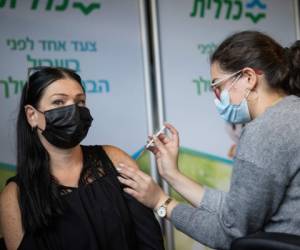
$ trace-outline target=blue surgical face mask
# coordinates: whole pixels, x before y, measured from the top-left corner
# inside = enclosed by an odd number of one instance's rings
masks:
[[[225,89],[221,92],[220,99],[220,100],[216,98],[215,101],[216,106],[218,111],[222,118],[230,123],[236,124],[241,123],[246,123],[252,120],[249,112],[248,104],[246,100],[246,97],[244,97],[241,103],[237,105],[235,104],[231,104],[230,101],[229,90]]]

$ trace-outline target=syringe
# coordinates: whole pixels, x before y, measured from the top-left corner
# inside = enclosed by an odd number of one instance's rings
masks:
[[[164,125],[155,135],[155,137],[159,136],[164,130],[166,128]],[[148,148],[153,144],[154,140],[155,139],[151,139],[145,147],[147,149]]]
[[[150,147],[153,143],[154,141],[152,138],[145,146],[138,154],[135,158],[136,161],[141,155],[142,155],[144,151]],[[163,132],[166,127],[164,125],[155,135],[156,137],[160,135],[162,132],[163,134]]]

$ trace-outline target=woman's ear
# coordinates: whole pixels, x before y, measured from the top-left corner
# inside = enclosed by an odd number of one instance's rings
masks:
[[[252,68],[247,67],[243,69],[243,73],[245,78],[246,78],[246,81],[247,89],[252,90],[256,88],[258,80],[258,77],[256,73]]]
[[[25,109],[25,114],[28,122],[32,128],[33,128],[37,127],[38,123],[38,117],[36,109],[32,106],[31,105],[27,105],[23,108]]]

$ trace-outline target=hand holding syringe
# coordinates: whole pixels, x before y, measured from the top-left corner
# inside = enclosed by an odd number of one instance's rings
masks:
[[[155,137],[157,137],[162,133],[163,133],[165,128],[167,127],[163,126],[155,135]],[[153,137],[147,144],[145,147],[147,150],[151,145],[152,147],[152,145],[154,141]]]
[[[138,154],[135,158],[136,161],[143,153],[146,149],[149,149],[149,147],[153,146],[154,139],[152,138],[145,146]],[[154,136],[156,137],[163,133],[166,128],[164,125]]]

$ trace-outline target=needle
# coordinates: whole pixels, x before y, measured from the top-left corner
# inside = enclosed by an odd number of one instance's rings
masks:
[[[164,131],[165,127],[164,125],[155,135],[156,138],[158,136]],[[151,139],[147,145],[145,147],[146,149],[149,148],[154,141],[154,139]]]
[[[139,153],[135,156],[135,160],[136,160],[142,155],[144,151],[150,147],[154,140],[152,139],[151,139],[144,148],[139,151],[141,152],[137,152]],[[156,137],[160,135],[164,130],[166,128],[164,125],[155,135]]]

